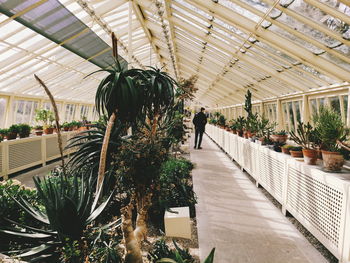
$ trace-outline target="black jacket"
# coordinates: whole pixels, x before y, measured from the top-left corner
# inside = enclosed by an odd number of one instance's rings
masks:
[[[205,126],[207,122],[207,118],[205,114],[202,112],[200,112],[196,114],[193,119],[193,124],[195,125],[195,129],[199,131],[204,132],[205,130]]]

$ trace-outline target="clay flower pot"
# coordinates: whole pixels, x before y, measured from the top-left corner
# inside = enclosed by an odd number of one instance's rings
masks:
[[[43,130],[36,130],[35,132],[36,136],[42,136],[43,132]]]
[[[237,130],[233,129],[235,130],[232,130],[233,135],[234,134],[237,134]]]
[[[69,127],[64,127],[64,129],[63,127],[64,131],[69,131]]]
[[[290,155],[290,151],[289,148],[281,147],[283,153],[286,154]]]
[[[53,134],[54,128],[45,128],[44,131],[45,134]]]
[[[287,141],[288,137],[288,135],[278,135],[275,134],[271,135],[271,137],[272,141],[281,143],[285,143]]]
[[[12,140],[17,138],[17,133],[11,132],[13,133],[8,133],[7,136],[7,140]]]
[[[303,152],[301,151],[296,151],[290,150],[290,153],[292,157],[298,158],[302,158],[303,156]]]
[[[318,158],[318,154],[317,150],[313,149],[302,149],[302,150],[304,157],[304,162],[309,165],[316,165],[316,162]]]
[[[340,153],[336,152],[331,152],[322,150],[322,154],[323,160],[324,170],[331,172],[334,172],[341,171],[341,169],[344,163],[344,158]]]
[[[255,136],[256,134],[257,133],[253,133],[249,131],[246,133],[248,134],[248,138],[251,138]]]
[[[250,138],[248,136],[248,131],[244,131],[243,134],[244,138],[246,139]]]
[[[243,137],[244,132],[242,131],[244,130],[238,130],[237,134],[241,137]]]

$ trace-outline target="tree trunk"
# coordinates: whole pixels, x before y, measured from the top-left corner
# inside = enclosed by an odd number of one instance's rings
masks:
[[[147,223],[148,211],[152,204],[151,199],[152,201],[152,193],[148,193],[148,194],[139,198],[137,205],[137,210],[136,227],[134,231],[135,236],[139,243],[147,239]]]
[[[132,221],[132,212],[133,208],[132,199],[129,204],[125,207],[121,209],[122,217],[122,226],[123,236],[125,244],[125,263],[143,263],[141,251],[140,244],[136,238],[134,232]]]
[[[97,184],[96,189],[96,193],[98,193],[99,189],[100,188],[104,178],[106,166],[106,159],[108,148],[110,137],[111,132],[116,118],[116,113],[112,113],[107,124],[107,125],[103,142],[101,150],[99,166]]]

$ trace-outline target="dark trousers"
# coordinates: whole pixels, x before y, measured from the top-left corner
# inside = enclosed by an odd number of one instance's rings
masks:
[[[204,131],[203,130],[195,129],[195,147],[200,147],[201,145],[203,135]],[[199,137],[199,142],[198,139],[198,135]],[[197,146],[197,142],[198,140],[198,144]]]

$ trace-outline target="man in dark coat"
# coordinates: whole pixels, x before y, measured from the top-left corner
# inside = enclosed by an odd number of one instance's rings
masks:
[[[195,126],[195,143],[194,148],[201,149],[202,149],[201,145],[203,134],[205,130],[205,126],[207,122],[207,118],[204,112],[205,108],[202,107],[200,112],[199,112],[194,116],[193,123]],[[199,140],[198,141],[198,136],[199,136]],[[197,143],[198,142],[198,145]]]

